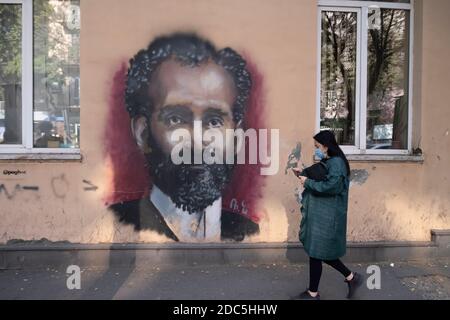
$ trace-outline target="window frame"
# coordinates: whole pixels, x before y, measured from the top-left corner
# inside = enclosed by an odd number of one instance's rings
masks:
[[[347,145],[342,145],[341,147],[345,154],[354,155],[412,155],[412,133],[413,107],[412,103],[413,91],[414,29],[414,0],[410,0],[410,3],[380,2],[374,1],[333,0],[319,0],[317,14],[317,59],[318,63],[317,70],[316,115],[316,131],[320,131],[321,83],[321,59],[322,11],[357,12],[358,18],[357,45],[357,63],[355,97],[355,145],[351,146]],[[409,11],[409,37],[408,104],[408,142],[407,149],[366,149],[367,125],[367,103],[368,31],[367,20],[369,7],[377,6],[381,9],[399,9]]]
[[[22,56],[21,60],[22,64],[22,84],[21,88],[22,106],[22,144],[14,144],[4,145],[0,144],[0,159],[7,158],[15,159],[18,154],[28,155],[51,155],[48,157],[42,157],[47,159],[58,158],[56,154],[72,154],[76,155],[80,154],[80,148],[34,148],[33,129],[34,125],[33,120],[34,107],[33,109],[34,90],[33,86],[34,68],[33,60],[34,56],[33,47],[33,0],[0,0],[0,4],[20,4],[22,8]]]

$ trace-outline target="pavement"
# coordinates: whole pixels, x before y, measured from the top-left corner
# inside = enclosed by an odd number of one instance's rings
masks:
[[[69,290],[66,284],[70,274],[66,273],[66,269],[42,268],[0,270],[0,300],[31,299],[136,299],[165,300],[177,299],[184,300],[286,300],[304,290],[308,283],[308,265],[298,264],[274,263],[276,264],[183,265],[160,266],[156,265],[128,268],[123,267],[103,268],[86,267],[81,269],[81,288]],[[347,264],[352,271],[356,271],[365,276],[365,283],[356,294],[355,299],[366,300],[450,300],[450,256],[449,258],[420,261]],[[324,264],[320,290],[322,300],[336,300],[345,299],[347,288],[342,276],[330,267]],[[378,265],[380,272],[380,288],[368,288],[366,283],[376,284],[373,277],[369,279],[377,268],[370,265]]]

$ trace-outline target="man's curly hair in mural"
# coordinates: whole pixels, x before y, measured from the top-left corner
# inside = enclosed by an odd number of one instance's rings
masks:
[[[239,123],[243,121],[247,102],[252,85],[251,76],[247,69],[245,60],[231,48],[227,48],[217,51],[212,43],[194,34],[177,33],[169,36],[164,36],[157,38],[151,42],[147,49],[139,51],[130,62],[130,67],[128,71],[125,96],[126,107],[131,117],[142,115],[150,116],[152,109],[152,103],[149,99],[148,92],[150,78],[162,62],[170,58],[174,58],[182,64],[194,67],[211,60],[224,68],[232,77],[237,90],[237,97],[233,107],[233,115],[235,123]]]

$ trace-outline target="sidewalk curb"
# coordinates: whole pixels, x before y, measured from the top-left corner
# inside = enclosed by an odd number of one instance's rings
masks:
[[[17,269],[65,266],[75,264],[80,266],[117,267],[134,267],[152,265],[201,265],[243,263],[305,263],[308,258],[301,245],[297,243],[240,243],[194,244],[174,243],[166,244],[142,244],[138,243],[122,244],[87,244],[55,243],[44,244],[23,242],[18,244],[0,245],[0,269]],[[343,260],[347,262],[370,262],[418,260],[450,256],[450,230],[431,230],[431,242],[371,242],[355,243],[349,242],[347,246],[347,253]]]

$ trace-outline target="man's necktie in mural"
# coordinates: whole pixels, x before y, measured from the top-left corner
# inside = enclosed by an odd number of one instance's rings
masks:
[[[173,240],[189,242],[231,240],[241,241],[247,236],[259,233],[260,212],[256,203],[260,198],[264,177],[260,173],[261,164],[238,164],[226,161],[214,163],[187,163],[175,164],[171,155],[176,143],[171,137],[174,132],[181,129],[195,138],[195,123],[201,123],[202,129],[213,129],[224,134],[227,129],[263,128],[262,78],[254,66],[231,48],[217,50],[212,43],[193,34],[180,33],[154,39],[147,48],[138,52],[128,65],[124,64],[114,77],[106,134],[106,156],[111,165],[113,178],[110,192],[106,197],[106,203],[122,223],[134,225],[136,231],[152,230]],[[193,158],[196,148],[203,150],[206,144],[193,142],[190,146]],[[225,148],[213,150],[225,158]],[[244,139],[244,148],[248,148],[248,141]]]

